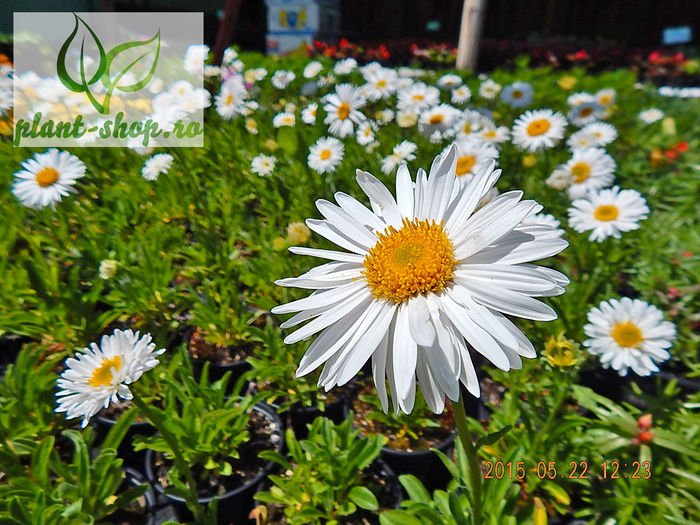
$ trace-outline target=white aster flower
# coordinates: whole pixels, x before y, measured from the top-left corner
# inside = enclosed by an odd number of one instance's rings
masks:
[[[296,375],[305,375],[325,363],[318,382],[327,391],[352,379],[371,356],[374,382],[384,410],[388,410],[387,379],[395,411],[412,412],[418,382],[428,405],[435,414],[443,411],[445,396],[454,401],[460,398],[460,381],[473,396],[481,394],[470,352],[480,353],[500,369],[521,368],[521,357],[535,357],[535,349],[525,336],[504,314],[539,320],[552,320],[557,316],[549,306],[532,298],[562,294],[568,279],[557,271],[524,263],[557,254],[568,244],[560,238],[540,238],[519,232],[521,220],[542,208],[533,201],[520,201],[522,191],[503,193],[475,212],[479,200],[494,186],[500,174],[490,165],[474,177],[466,189],[454,196],[456,153],[455,148],[445,157],[437,156],[428,175],[420,169],[414,184],[407,167],[400,167],[396,176],[397,198],[373,175],[357,170],[357,181],[369,198],[372,212],[348,194],[335,193],[339,207],[323,199],[315,203],[325,220],[307,219],[308,227],[348,251],[335,251],[292,246],[290,252],[332,260],[299,277],[277,280],[279,286],[314,289],[313,295],[273,309],[276,314],[300,312],[282,324],[283,329],[309,322],[284,339],[289,345],[320,333],[302,359]]]
[[[395,115],[393,111],[389,109],[382,109],[384,110],[379,110],[375,112],[374,117],[378,123],[384,125],[389,123],[393,120]]]
[[[237,114],[244,114],[245,99],[248,95],[240,75],[235,75],[222,83],[220,92],[215,98],[215,105],[217,113],[223,118],[229,120]]]
[[[616,369],[620,376],[625,376],[630,368],[639,376],[647,376],[660,370],[655,363],[670,359],[670,353],[666,350],[672,346],[676,335],[676,330],[674,324],[664,320],[662,312],[656,307],[640,300],[624,297],[619,300],[615,299],[604,301],[597,307],[592,308],[588,313],[588,323],[584,327],[584,331],[589,338],[583,344],[591,354],[600,356],[602,367]]]
[[[493,146],[475,137],[470,137],[458,140],[454,144],[457,149],[457,158],[455,170],[455,174],[461,182],[463,188],[469,180],[485,166],[490,164],[498,158],[499,154],[497,149]],[[452,146],[448,146],[441,154],[446,156]]]
[[[311,103],[302,110],[301,116],[301,120],[306,124],[311,125],[315,124],[317,116],[318,104],[316,103]]]
[[[66,412],[66,419],[82,417],[82,428],[86,427],[91,417],[111,403],[117,403],[120,397],[127,400],[133,397],[128,385],[138,380],[143,373],[155,367],[158,363],[156,357],[164,353],[165,349],[156,350],[148,333],[139,339],[139,332],[116,330],[113,334],[103,336],[99,347],[95,342],[65,362],[67,368],[56,382],[59,389],[56,412]]]
[[[615,89],[611,88],[604,88],[595,93],[594,96],[595,100],[603,107],[607,107],[611,105],[615,102],[616,94]]]
[[[614,159],[604,150],[600,148],[575,149],[573,150],[571,159],[559,168],[570,174],[571,178],[570,186],[568,191],[570,199],[575,199],[585,196],[588,191],[600,189],[611,185],[614,180],[614,173],[616,166]]]
[[[377,130],[377,126],[373,122],[369,120],[364,120],[358,127],[356,134],[356,140],[358,144],[366,146],[375,141],[375,133]]]
[[[484,98],[488,100],[494,99],[500,93],[501,89],[501,85],[497,83],[491,79],[487,79],[481,83],[479,89],[479,95]]]
[[[650,210],[641,194],[635,190],[621,190],[616,186],[611,188],[589,193],[585,198],[574,200],[569,211],[569,225],[579,232],[591,231],[588,240],[600,242],[609,237],[620,238],[621,233],[638,229],[640,221],[647,218]]]
[[[12,192],[25,206],[36,209],[42,208],[50,205],[53,210],[57,202],[69,193],[76,191],[73,187],[77,180],[85,175],[86,168],[83,162],[77,157],[65,151],[59,151],[55,149],[50,149],[42,154],[34,154],[34,158],[26,160],[20,164],[23,169],[15,173],[15,181],[12,187]]]
[[[442,134],[451,128],[455,123],[461,112],[456,108],[447,104],[441,104],[420,113],[419,122],[418,121],[419,130],[422,134],[429,137],[436,131]]]
[[[418,122],[419,116],[417,112],[411,111],[398,111],[396,117],[397,125],[402,128],[407,128],[415,126]]]
[[[590,94],[586,92],[578,92],[570,95],[567,99],[567,104],[572,108],[584,103],[596,102],[594,97]]]
[[[510,130],[504,126],[489,125],[475,132],[475,135],[485,141],[497,146],[502,143],[507,142],[510,138]]]
[[[501,101],[515,108],[520,108],[528,106],[532,102],[533,94],[533,87],[528,83],[519,81],[505,87],[501,92]]]
[[[392,69],[380,67],[381,68],[370,70],[364,75],[366,82],[363,86],[363,92],[368,99],[372,101],[388,98],[396,92],[398,77],[397,73]]]
[[[618,133],[615,127],[609,123],[601,122],[594,122],[584,126],[578,133],[589,134],[594,142],[593,147],[603,147],[613,142],[617,138]],[[577,134],[575,132],[572,136]]]
[[[446,74],[439,78],[436,84],[439,88],[449,90],[453,89],[462,85],[463,82],[462,78],[455,74]]]
[[[363,121],[367,117],[358,110],[365,105],[366,101],[352,84],[345,83],[337,86],[335,93],[324,96],[324,109],[327,115],[323,122],[329,125],[329,132],[337,137],[342,138],[349,136],[354,132],[354,125]]]
[[[307,165],[318,173],[334,172],[337,166],[342,162],[344,155],[344,144],[337,139],[330,137],[325,137],[318,140],[315,144],[310,147],[310,152],[307,158]]]
[[[142,168],[141,173],[143,178],[150,181],[156,180],[160,174],[167,173],[171,166],[174,159],[173,159],[172,155],[166,153],[162,153],[153,156],[147,160]]]
[[[471,91],[468,86],[464,85],[452,90],[451,97],[451,102],[454,104],[460,104],[465,103],[469,101],[471,97]]]
[[[520,149],[525,150],[531,153],[551,148],[564,136],[564,132],[566,125],[566,119],[560,113],[556,113],[549,109],[543,109],[541,110],[527,111],[519,117],[514,123],[512,131],[512,138],[513,144],[517,145]]]
[[[295,74],[293,72],[284,70],[278,70],[272,75],[271,81],[274,87],[281,90],[286,88],[295,78]]]
[[[574,179],[570,171],[562,167],[564,166],[558,166],[552,173],[545,181],[545,184],[549,187],[561,191],[567,189],[572,183]]]
[[[642,120],[645,124],[650,124],[657,121],[662,119],[665,116],[663,112],[657,108],[650,108],[639,113],[639,119]]]
[[[397,95],[398,101],[397,106],[400,111],[409,112],[419,112],[430,107],[437,105],[440,101],[440,97],[439,90],[433,86],[429,86],[422,82],[415,82],[410,85],[410,87],[400,90]]]
[[[333,74],[340,75],[345,75],[349,74],[356,69],[358,65],[356,60],[353,58],[347,58],[337,62],[334,67]]]
[[[605,112],[605,108],[595,101],[588,102],[583,102],[571,108],[567,116],[570,122],[575,125],[580,127],[596,121],[601,118]]]
[[[266,176],[272,173],[276,164],[276,160],[275,157],[262,154],[260,154],[252,159],[251,164],[251,170],[255,173],[260,176]]]
[[[183,64],[184,69],[191,74],[199,76],[203,75],[204,67],[209,51],[209,47],[206,45],[191,45],[187,50],[184,57]]]
[[[454,125],[453,134],[458,138],[466,138],[475,133],[479,132],[482,128],[495,126],[494,125],[493,121],[476,110],[466,110],[460,114]]]
[[[303,73],[304,78],[310,79],[313,78],[319,74],[323,68],[321,63],[317,61],[312,61],[305,66]]]
[[[391,174],[399,165],[407,163],[409,161],[415,160],[416,157],[415,152],[417,149],[417,145],[411,141],[404,140],[393,148],[392,154],[383,158],[381,170],[384,174]]]
[[[273,121],[273,127],[278,128],[288,126],[295,126],[295,114],[286,112],[281,112],[274,116]]]
[[[521,225],[521,231],[535,235],[546,237],[561,237],[566,233],[565,230],[560,227],[561,225],[560,221],[550,214],[540,213],[535,213],[524,219]]]
[[[236,50],[228,46],[224,51],[222,59],[222,65],[226,66],[232,63],[238,58],[238,54]]]

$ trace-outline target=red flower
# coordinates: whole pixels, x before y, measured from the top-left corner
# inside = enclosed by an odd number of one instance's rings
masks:
[[[341,49],[346,49],[348,46],[349,48],[349,42],[347,39],[343,38],[341,38],[339,42],[339,45]]]
[[[583,60],[588,58],[588,55],[586,51],[584,50],[579,50],[574,54],[574,58],[578,60]]]
[[[679,157],[679,153],[675,150],[671,149],[672,150],[666,150],[664,153],[668,162],[674,162]]]
[[[661,57],[661,55],[659,51],[654,51],[656,52],[653,52],[649,55],[648,60],[653,63],[658,62]]]
[[[673,150],[674,150],[680,153],[687,152],[688,150],[688,145],[686,141],[682,141],[673,146]]]
[[[639,417],[637,421],[639,430],[644,431],[648,430],[651,426],[652,422],[652,414],[648,413]]]

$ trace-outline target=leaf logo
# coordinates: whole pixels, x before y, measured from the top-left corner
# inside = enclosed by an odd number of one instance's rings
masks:
[[[106,53],[98,37],[89,25],[81,18],[73,12],[75,19],[75,27],[62,46],[57,59],[57,74],[64,86],[77,93],[85,93],[92,104],[100,114],[109,114],[110,99],[115,89],[124,92],[135,92],[146,86],[152,78],[157,65],[160,51],[160,28],[151,40],[128,42],[117,46]],[[87,80],[85,70],[85,37],[83,37],[80,50],[80,83],[73,80],[68,73],[66,65],[66,57],[68,50],[76,35],[81,24],[85,27],[94,41],[99,53],[99,60],[96,72]],[[129,85],[118,85],[123,77],[138,63],[153,51],[148,49],[125,67],[112,78],[110,74],[110,67],[114,60],[122,53],[131,48],[146,47],[154,43],[155,54],[152,66],[144,78]],[[100,80],[107,90],[102,103],[97,100],[89,88]]]

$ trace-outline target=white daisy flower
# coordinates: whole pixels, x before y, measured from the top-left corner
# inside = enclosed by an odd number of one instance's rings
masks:
[[[583,102],[573,107],[569,112],[567,116],[569,121],[573,124],[580,127],[596,121],[601,118],[605,112],[605,108],[595,101],[591,101],[589,102]]]
[[[310,152],[307,158],[307,165],[318,173],[334,172],[337,166],[342,162],[344,155],[344,144],[337,139],[331,137],[319,138],[316,143],[310,147]]]
[[[377,130],[377,126],[373,122],[369,120],[364,120],[358,127],[356,134],[356,141],[361,145],[365,146],[375,141],[375,133]]]
[[[662,312],[656,307],[640,300],[624,297],[619,300],[615,299],[604,301],[597,307],[592,308],[587,314],[589,323],[584,326],[584,331],[589,338],[583,344],[591,354],[598,355],[604,368],[613,368],[622,376],[626,376],[630,368],[639,376],[647,376],[660,370],[656,363],[668,360],[671,354],[666,350],[672,346],[676,335],[676,329],[673,323],[664,320]]]
[[[614,159],[604,150],[600,148],[575,149],[573,150],[571,159],[559,168],[571,175],[571,180],[568,192],[571,199],[575,199],[585,196],[588,191],[600,189],[611,185],[614,180],[614,173],[616,166]]]
[[[222,59],[222,65],[226,66],[232,63],[238,58],[238,54],[236,50],[228,46],[224,51]]]
[[[415,152],[417,149],[417,145],[411,141],[404,140],[393,148],[392,154],[384,158],[382,161],[381,171],[385,174],[393,173],[394,171],[399,165],[407,163],[409,161],[415,160],[416,157]]]
[[[571,135],[566,141],[569,149],[573,151],[578,149],[582,149],[591,148],[597,147],[597,141],[595,137],[591,134],[587,132],[582,128]]]
[[[14,174],[16,180],[12,187],[12,193],[27,207],[39,209],[50,205],[53,210],[57,202],[70,193],[76,191],[73,187],[77,180],[85,175],[86,168],[83,162],[77,157],[65,151],[59,151],[55,149],[50,149],[42,154],[34,154],[34,158],[26,160],[20,164],[23,169]]]
[[[262,154],[260,154],[252,159],[251,164],[251,171],[262,177],[265,176],[270,175],[274,169],[276,164],[276,160],[275,157]]]
[[[460,104],[465,103],[469,101],[471,97],[471,91],[467,85],[463,85],[453,90],[452,89],[451,98],[451,102],[454,104]]]
[[[497,83],[491,79],[487,79],[481,83],[479,89],[479,96],[488,100],[494,99],[500,93],[501,89],[501,85]]]
[[[578,92],[570,95],[567,99],[567,104],[572,108],[584,103],[596,102],[594,97],[590,94],[585,92]]]
[[[400,111],[409,112],[419,112],[430,107],[437,105],[440,101],[440,94],[438,89],[432,86],[429,86],[422,82],[415,82],[408,88],[400,90],[397,95],[398,101],[397,106]]]
[[[362,86],[364,95],[370,100],[374,101],[387,98],[394,94],[397,88],[398,74],[392,69],[382,67],[375,70],[371,70],[364,75],[367,84]]]
[[[156,180],[160,174],[165,174],[170,168],[174,159],[172,155],[165,153],[161,153],[147,159],[142,168],[141,173],[143,178],[150,181]]]
[[[586,125],[579,131],[582,133],[591,135],[594,142],[593,146],[598,147],[603,147],[613,142],[617,138],[618,133],[615,127],[608,123],[598,121]]]
[[[561,222],[551,214],[539,213],[529,215],[522,223],[521,230],[525,233],[536,233],[541,236],[556,237],[561,237],[565,234],[565,230],[561,228]]]
[[[278,70],[272,75],[271,81],[274,87],[281,90],[286,88],[295,78],[295,74],[293,72],[284,70]]]
[[[665,116],[663,112],[657,108],[650,108],[639,113],[639,119],[642,120],[645,124],[650,124],[657,121],[662,119]]]
[[[397,71],[400,76],[410,78],[418,78],[426,75],[426,71],[418,68],[400,66]]]
[[[319,74],[323,68],[321,63],[317,61],[312,61],[305,66],[303,73],[304,78],[310,79],[313,78]]]
[[[247,92],[240,76],[236,75],[222,83],[220,92],[215,98],[215,105],[217,113],[223,118],[229,120],[237,114],[243,114],[244,103],[247,96]]]
[[[497,149],[493,146],[475,137],[469,137],[457,141],[453,144],[457,149],[457,158],[455,174],[459,179],[463,186],[477,173],[486,165],[490,164],[498,158],[499,154]],[[446,156],[452,146],[448,146],[441,154]]]
[[[382,125],[390,123],[394,118],[394,112],[389,109],[385,109],[375,112],[374,118]]]
[[[443,412],[445,396],[456,402],[460,397],[460,382],[475,396],[481,394],[470,351],[479,352],[501,369],[521,368],[521,357],[535,357],[534,347],[504,314],[544,321],[556,318],[556,313],[547,305],[532,298],[559,295],[569,279],[554,270],[523,263],[555,255],[568,245],[561,239],[523,235],[518,228],[523,219],[542,207],[533,201],[520,201],[522,191],[504,193],[475,212],[478,202],[493,187],[501,173],[488,166],[473,178],[468,187],[453,198],[456,147],[445,157],[437,156],[427,176],[421,169],[414,184],[407,167],[401,165],[396,176],[397,198],[373,175],[357,170],[357,182],[370,199],[371,211],[349,195],[340,192],[335,195],[340,207],[321,199],[316,204],[325,220],[306,220],[310,229],[349,251],[344,252],[292,246],[292,253],[331,259],[330,263],[318,266],[298,278],[280,279],[277,285],[317,290],[310,296],[272,309],[277,314],[300,312],[282,324],[283,329],[310,321],[284,339],[290,345],[321,332],[302,358],[296,375],[305,375],[325,363],[318,382],[327,391],[352,379],[371,356],[374,383],[384,410],[388,410],[387,378],[395,410],[410,413],[414,405],[417,380],[433,413]]]
[[[0,89],[0,116],[4,116],[13,106],[13,93],[9,90]]]
[[[318,104],[316,103],[311,103],[302,110],[301,116],[301,120],[306,124],[311,125],[315,124],[317,116]]]
[[[295,126],[295,114],[286,112],[281,112],[274,116],[273,121],[273,127],[278,128],[288,126]]]
[[[545,184],[549,187],[561,191],[567,189],[572,183],[574,179],[570,171],[559,165],[545,181]]]
[[[133,398],[128,385],[138,380],[144,372],[152,369],[159,363],[156,357],[164,353],[165,349],[155,350],[155,344],[151,342],[151,335],[147,334],[140,338],[138,332],[115,330],[113,334],[103,336],[99,347],[95,342],[65,362],[67,368],[56,382],[59,389],[56,412],[66,412],[66,419],[83,418],[81,426],[85,428],[92,417],[111,403],[117,403],[120,397],[126,400]]]
[[[595,100],[603,107],[607,107],[611,105],[615,102],[616,94],[615,89],[611,88],[604,88],[595,93],[594,96]]]
[[[533,87],[528,83],[519,81],[505,87],[501,92],[501,101],[513,107],[518,108],[526,107],[532,102],[533,94]]]
[[[528,111],[518,117],[513,126],[512,133],[512,142],[521,149],[531,153],[551,148],[564,136],[564,132],[566,125],[566,120],[564,116],[549,109]]]
[[[489,125],[475,132],[475,135],[485,141],[497,146],[502,143],[507,142],[510,138],[510,130],[504,126],[499,126]]]
[[[461,77],[455,74],[445,74],[437,80],[436,84],[439,88],[449,90],[456,88],[462,85],[463,81]]]
[[[640,221],[647,218],[650,210],[641,194],[635,190],[621,190],[616,186],[611,188],[589,193],[585,198],[574,200],[568,211],[569,215],[569,225],[578,232],[591,231],[588,240],[600,242],[609,237],[620,238],[621,233],[638,229]]]
[[[209,51],[209,47],[206,45],[190,45],[186,51],[183,62],[183,66],[186,71],[194,75],[200,76],[203,75],[204,67]]]
[[[420,113],[418,125],[421,133],[426,136],[430,136],[436,131],[442,134],[451,128],[455,123],[461,112],[456,108],[447,104],[442,104],[426,110]]]
[[[337,62],[334,67],[333,72],[337,75],[345,75],[349,74],[356,69],[358,65],[356,60],[353,58],[347,58]]]
[[[459,115],[452,131],[457,138],[466,138],[471,135],[478,132],[483,128],[489,126],[494,126],[493,121],[477,111],[473,110],[466,110]]]
[[[417,125],[419,116],[418,112],[410,111],[399,111],[396,115],[397,125],[402,128],[408,128]]]
[[[346,83],[337,86],[335,92],[324,97],[324,109],[327,113],[324,123],[329,125],[329,132],[334,135],[340,138],[346,137],[352,134],[354,130],[354,125],[363,121],[367,117],[358,110],[366,104],[366,100],[361,96],[356,88],[351,84]]]

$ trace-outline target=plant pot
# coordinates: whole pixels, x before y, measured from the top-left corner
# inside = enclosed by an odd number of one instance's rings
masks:
[[[397,475],[406,474],[412,474],[420,480],[430,492],[437,489],[444,489],[452,478],[450,473],[436,453],[431,450],[403,451],[384,446],[381,452],[381,457]],[[455,432],[434,447],[449,456],[454,444],[457,433]]]
[[[338,424],[342,422],[346,419],[348,412],[348,407],[347,398],[342,395],[332,401],[325,403],[325,407],[323,411],[314,406],[310,407],[292,407],[288,410],[280,414],[280,416],[286,428],[291,428],[298,439],[305,439],[308,435],[308,431],[307,424],[311,424],[316,418],[322,416],[331,419],[334,423]]]
[[[257,492],[269,473],[273,470],[275,463],[268,461],[263,463],[261,471],[238,487],[223,494],[216,496],[199,497],[200,504],[206,507],[214,498],[218,498],[218,523],[231,523],[236,524],[247,523],[249,515],[254,506],[253,496]],[[190,521],[194,518],[183,498],[168,493],[158,480],[154,467],[155,463],[155,456],[153,450],[146,450],[145,465],[146,477],[151,483],[158,494],[166,499],[172,504],[177,518],[181,521]],[[270,405],[261,403],[254,406],[253,410],[258,412],[271,422],[274,428],[272,435],[275,452],[281,452],[284,444],[284,438],[282,421]]]
[[[223,364],[220,364],[210,361],[208,376],[211,383],[222,378],[226,372],[231,372],[230,378],[227,387],[227,394],[234,394],[233,390],[236,383],[241,376],[252,369],[251,365],[246,360]],[[192,358],[193,375],[196,382],[200,380],[203,368],[207,360],[194,358]],[[249,381],[245,381],[241,388],[241,392],[234,393],[239,394],[248,390]]]
[[[245,381],[241,387],[241,392],[233,392],[235,384],[242,375],[253,368],[245,359],[248,353],[244,350],[238,351],[229,347],[218,347],[206,341],[198,330],[192,329],[185,335],[188,351],[192,360],[193,375],[196,381],[200,380],[205,363],[210,362],[208,375],[210,383],[222,378],[226,372],[231,372],[227,388],[227,394],[239,394],[247,390],[250,382]],[[206,349],[205,354],[207,358],[199,357],[198,350]],[[233,355],[237,359],[231,359]]]
[[[134,421],[130,426],[125,436],[117,450],[118,456],[124,460],[124,466],[139,470],[142,468],[145,458],[145,451],[134,451],[132,444],[133,438],[137,435],[150,436],[155,435],[156,429],[148,421]],[[94,444],[98,447],[104,440],[109,432],[117,421],[111,417],[99,415],[93,418],[95,430],[95,440]]]
[[[167,514],[167,509],[159,509],[156,494],[151,487],[137,500],[137,504],[132,508],[121,509],[105,517],[105,520],[113,524],[146,525],[158,525],[168,518]],[[125,471],[126,476],[125,481],[127,488],[134,487],[148,482],[141,473],[128,467]]]
[[[31,338],[14,334],[4,334],[0,339],[0,365],[6,366],[15,362],[17,356],[25,343],[31,341]]]
[[[627,381],[626,377],[621,377],[615,370],[600,368],[586,370],[579,371],[579,384],[588,387],[596,393],[604,396],[618,403],[623,400],[624,386]]]

